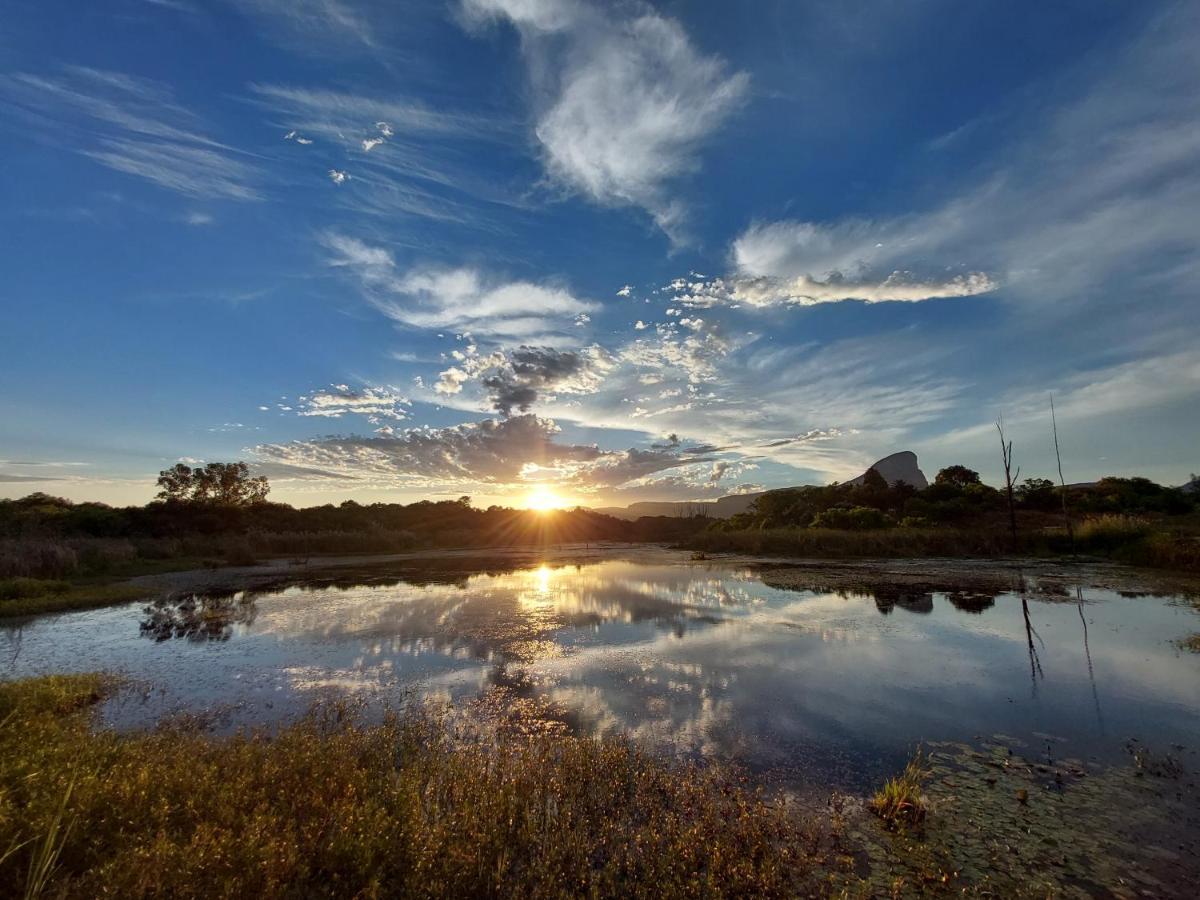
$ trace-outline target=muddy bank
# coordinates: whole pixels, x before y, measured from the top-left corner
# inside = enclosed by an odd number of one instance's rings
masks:
[[[874,594],[881,590],[902,589],[912,593],[930,592],[993,595],[1008,591],[1024,592],[1043,600],[1064,599],[1075,600],[1076,586],[1115,591],[1124,595],[1181,596],[1200,602],[1200,577],[1131,567],[1115,563],[1094,560],[996,559],[942,559],[794,560],[715,556],[713,562],[729,560],[750,565],[767,585],[791,590],[840,591]]]

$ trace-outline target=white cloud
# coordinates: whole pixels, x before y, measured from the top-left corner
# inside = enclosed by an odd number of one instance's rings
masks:
[[[639,4],[618,9],[565,0],[464,0],[463,9],[469,22],[505,19],[518,28],[539,103],[535,133],[542,147],[545,167],[552,178],[604,204],[642,206],[668,234],[678,235],[683,226],[684,206],[670,195],[670,182],[698,168],[698,146],[743,101],[749,78],[743,73],[730,74],[721,58],[705,55],[695,48],[679,23]]]
[[[325,244],[334,254],[331,264],[353,272],[369,301],[393,320],[417,328],[467,332],[489,340],[561,343],[566,330],[579,315],[597,310],[597,304],[577,298],[563,287],[520,281],[501,281],[488,278],[473,269],[418,269],[400,273],[389,251],[340,235],[326,235]]]
[[[357,390],[343,384],[332,386],[328,389],[300,396],[297,403],[299,416],[339,418],[347,414],[355,414],[367,416],[373,419],[380,417],[399,420],[406,418],[408,414],[405,408],[411,405],[411,401],[394,388],[369,386]]]

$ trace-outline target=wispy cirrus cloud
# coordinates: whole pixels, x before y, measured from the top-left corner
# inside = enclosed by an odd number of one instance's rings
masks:
[[[515,134],[508,124],[464,112],[436,109],[415,100],[290,85],[261,83],[250,85],[251,103],[265,111],[283,132],[282,138],[299,144],[296,161],[313,161],[313,173],[332,167],[352,189],[339,196],[340,204],[360,213],[391,217],[399,213],[486,229],[490,226],[489,209],[524,206],[525,201],[463,162],[473,148],[488,147],[491,157],[514,140]]]
[[[46,143],[78,152],[111,169],[147,180],[169,190],[200,199],[260,200],[261,171],[246,153],[208,136],[200,119],[176,101],[168,88],[159,83],[121,73],[71,65],[51,75],[20,73],[0,78],[0,100],[29,133]]]
[[[685,205],[671,194],[672,182],[698,169],[699,146],[743,102],[749,79],[745,73],[732,73],[721,58],[704,54],[695,47],[679,22],[638,3],[613,9],[576,0],[463,0],[462,9],[468,24],[506,20],[519,30],[537,104],[535,131],[548,175],[555,181],[602,204],[638,206],[646,210],[667,234],[679,238],[685,229]]]
[[[280,36],[293,40],[302,41],[311,46],[326,47],[335,42],[347,43],[361,47],[374,48],[378,44],[375,25],[362,4],[349,0],[228,0],[236,7],[258,17],[279,32]]]

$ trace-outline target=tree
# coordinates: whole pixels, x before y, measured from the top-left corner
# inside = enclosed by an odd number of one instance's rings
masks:
[[[1012,468],[1013,458],[1012,440],[1006,440],[1002,416],[1000,416],[996,423],[1001,445],[1003,466],[1005,474],[1006,493],[1013,550],[1017,550],[1017,530],[1014,494],[1014,483],[1019,477],[1020,471],[1019,466],[1014,473]]]
[[[1054,482],[1044,478],[1026,478],[1016,490],[1016,494],[1021,504],[1026,508],[1040,510],[1049,510],[1060,504]]]
[[[157,482],[161,489],[157,497],[168,501],[203,503],[232,506],[245,506],[264,502],[270,490],[266,476],[252,477],[246,463],[240,461],[233,463],[208,463],[202,468],[193,468],[182,463],[161,472]]]
[[[161,471],[157,481],[160,490],[157,496],[160,499],[170,501],[185,501],[191,499],[193,484],[193,468],[183,463],[178,463],[169,469]]]
[[[946,485],[963,488],[971,484],[981,484],[981,479],[979,473],[963,465],[951,465],[940,470],[935,477],[935,484]]]

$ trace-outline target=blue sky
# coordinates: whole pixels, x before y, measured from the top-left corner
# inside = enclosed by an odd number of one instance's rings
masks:
[[[666,3],[505,0],[394,3],[363,0],[4,0],[0,52],[1,247],[0,496],[44,490],[78,499],[144,502],[159,470],[177,461],[246,459],[272,478],[274,498],[297,503],[473,495],[483,502],[518,502],[543,485],[567,501],[594,504],[693,498],[850,477],[892,450],[915,449],[927,474],[959,461],[997,478],[995,418],[1003,413],[1024,475],[1053,472],[1048,396],[1054,393],[1069,480],[1135,473],[1178,484],[1200,467],[1200,281],[1200,9],[1193,3],[836,2]]]

